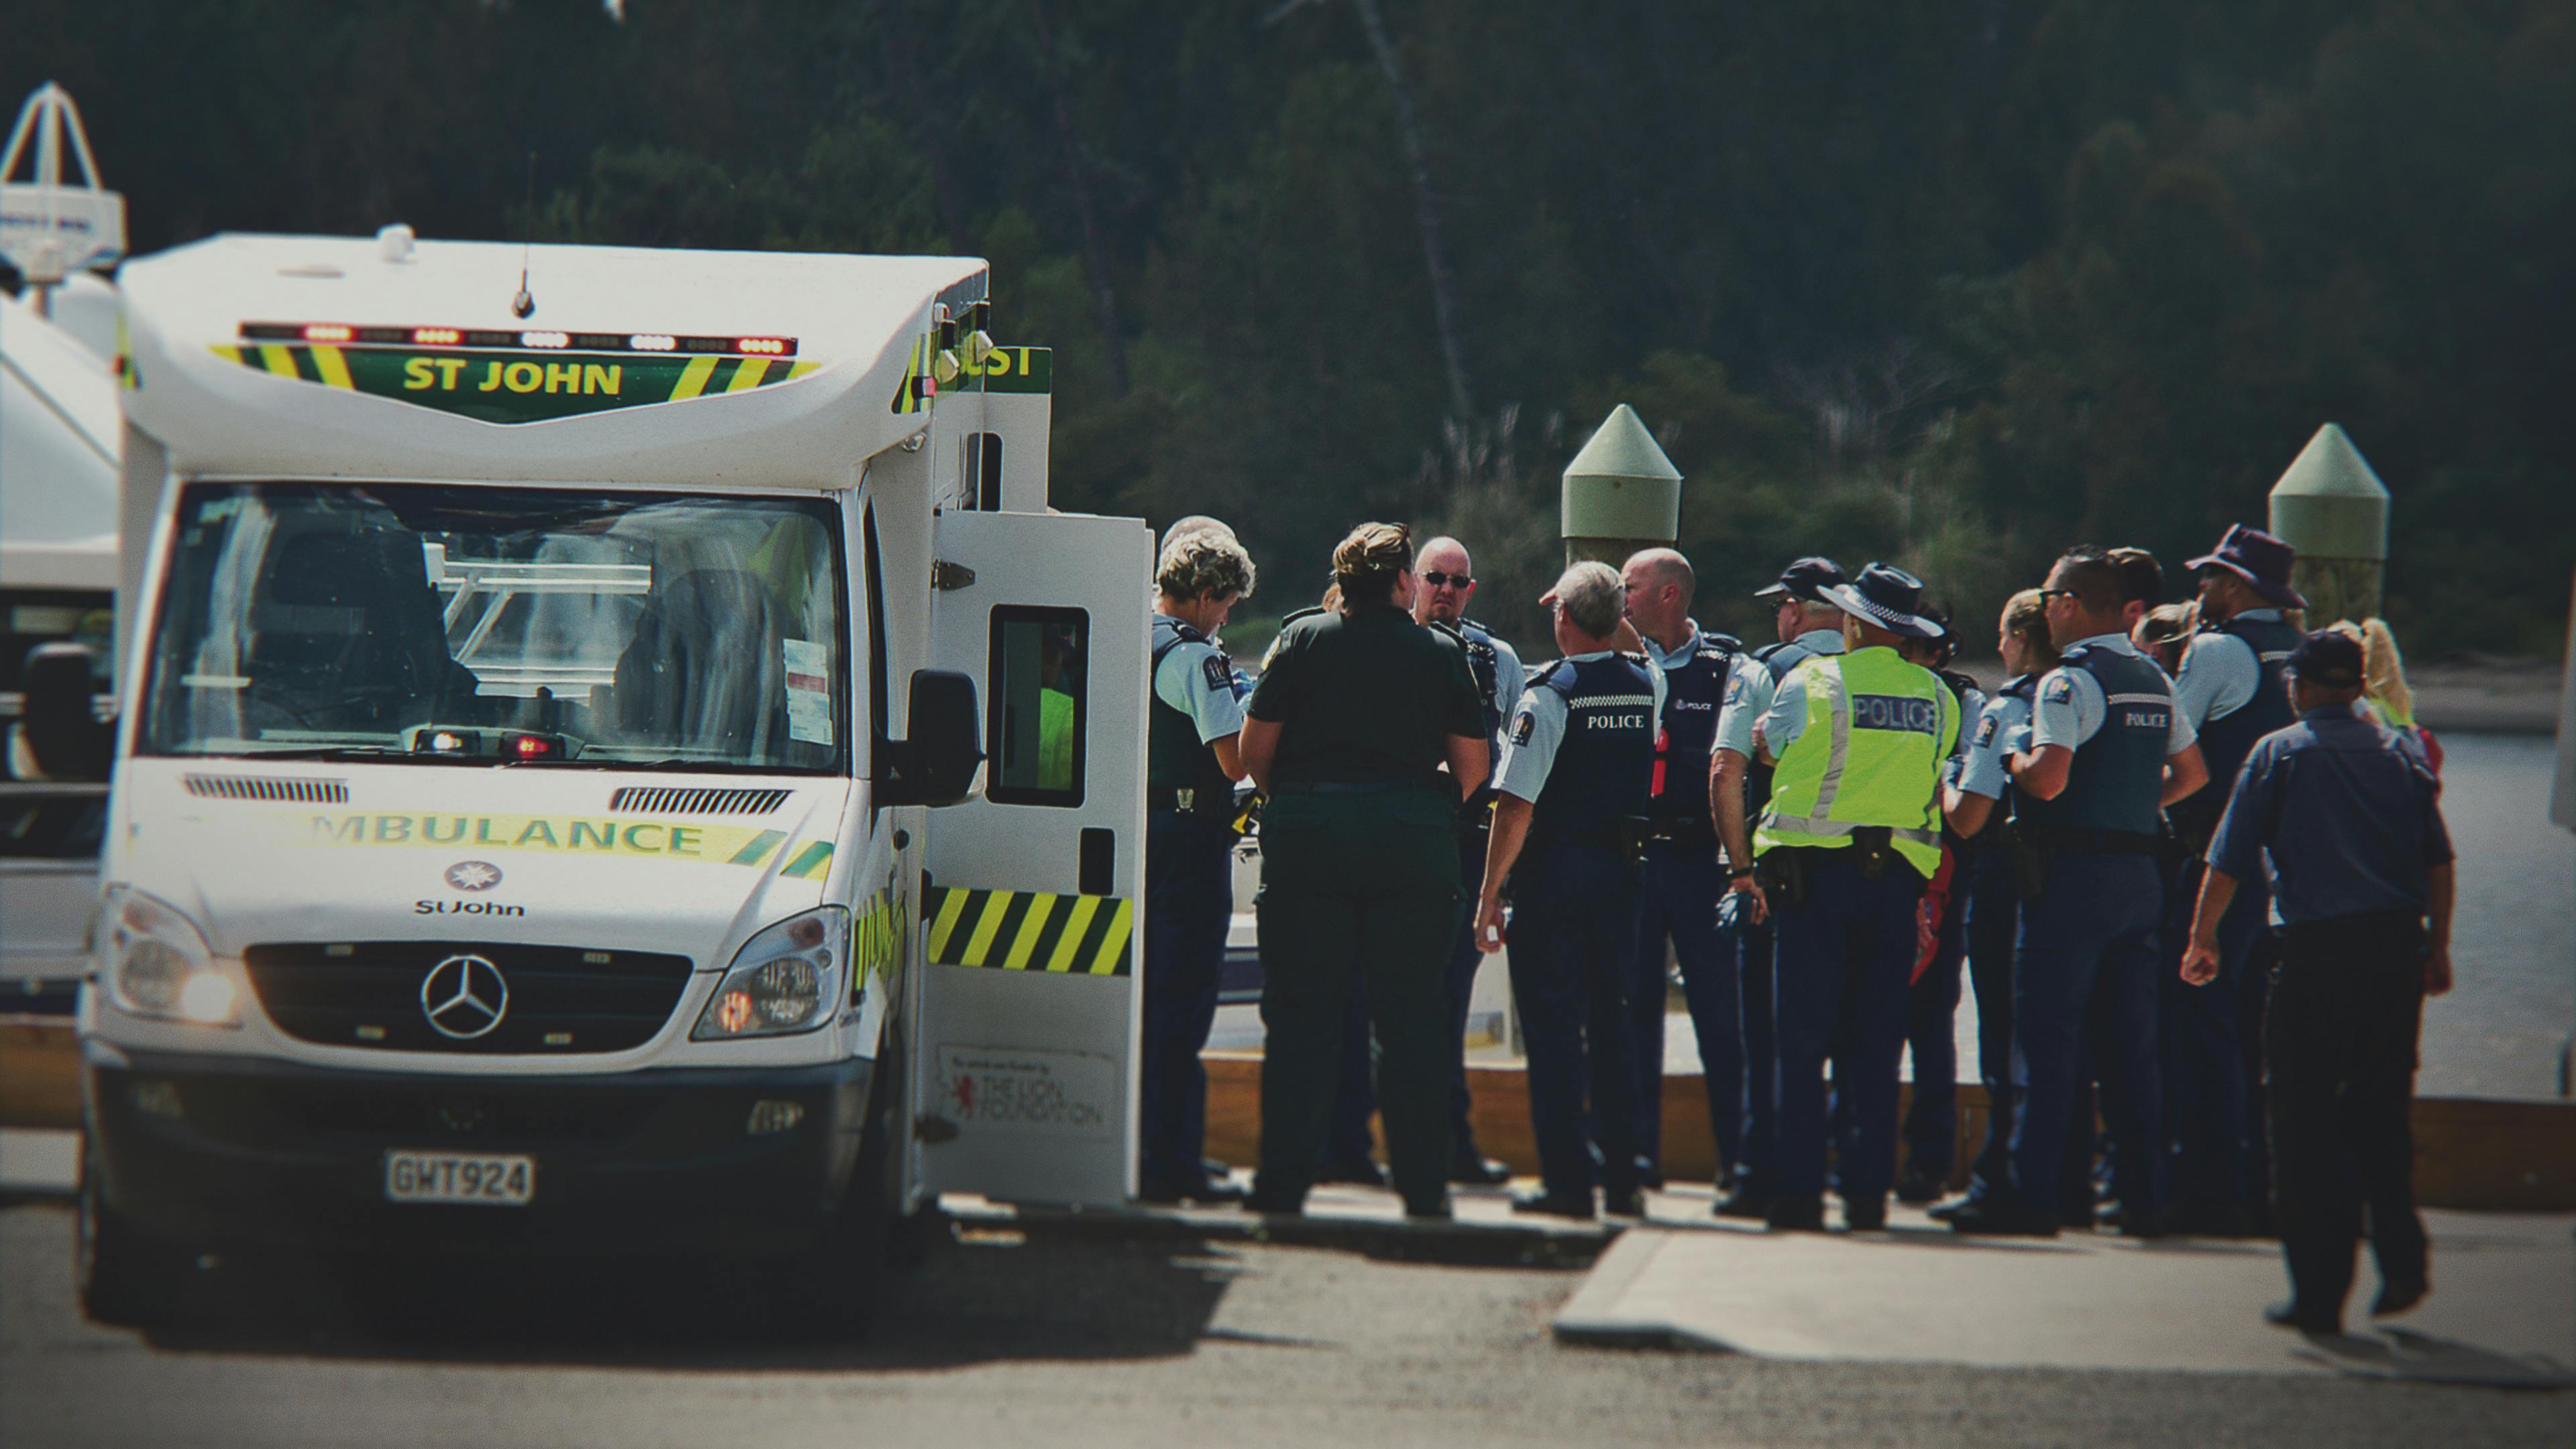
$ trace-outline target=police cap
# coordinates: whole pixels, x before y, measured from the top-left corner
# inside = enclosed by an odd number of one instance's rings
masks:
[[[1755,598],[1774,599],[1786,596],[1814,602],[1829,602],[1823,590],[1844,586],[1848,582],[1845,573],[1832,559],[1817,556],[1798,558],[1784,570],[1774,584],[1756,591]]]

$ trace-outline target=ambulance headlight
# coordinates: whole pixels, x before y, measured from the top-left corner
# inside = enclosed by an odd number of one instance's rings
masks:
[[[759,932],[741,948],[692,1031],[693,1040],[720,1040],[795,1033],[820,1027],[831,1019],[837,1007],[849,933],[848,913],[844,907],[826,906],[786,919]]]
[[[143,892],[119,888],[106,903],[105,966],[117,1007],[132,1015],[218,1026],[238,1026],[238,989],[235,982],[216,967],[201,930],[179,910]]]

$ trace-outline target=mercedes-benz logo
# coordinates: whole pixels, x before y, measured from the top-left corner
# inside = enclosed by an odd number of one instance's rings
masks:
[[[492,962],[480,955],[462,954],[441,959],[425,976],[420,991],[422,1010],[432,1028],[452,1040],[473,1040],[496,1030],[508,1007],[508,988],[504,976]]]
[[[502,879],[502,873],[497,867],[487,862],[469,860],[453,864],[445,872],[445,882],[460,892],[482,892],[496,887]]]

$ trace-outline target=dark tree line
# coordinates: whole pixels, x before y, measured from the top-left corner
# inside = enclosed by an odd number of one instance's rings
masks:
[[[222,229],[361,231],[398,218],[429,234],[701,246],[974,251],[995,261],[1000,332],[1058,348],[1058,498],[1069,507],[1231,517],[1267,568],[1273,612],[1315,590],[1329,540],[1362,515],[1456,524],[1499,589],[1526,594],[1551,556],[1554,474],[1613,401],[1634,402],[1687,473],[1684,540],[1709,582],[1711,622],[1754,623],[1737,599],[1793,552],[1902,559],[1978,616],[2066,541],[2142,542],[2175,560],[2243,517],[2321,421],[2342,422],[2397,494],[2390,613],[2416,648],[2555,649],[2576,534],[2576,0],[1972,0],[1962,5],[1573,5],[1515,0],[625,0],[454,0],[365,7],[314,0],[18,0],[0,48],[0,94],[59,78],[83,104],[108,179],[129,195],[138,252]],[[540,153],[534,216],[522,201],[528,151]]]

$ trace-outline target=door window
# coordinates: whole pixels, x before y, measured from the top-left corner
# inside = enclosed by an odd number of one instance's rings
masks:
[[[1002,607],[992,610],[989,655],[988,798],[1000,803],[1078,808],[1083,802],[1089,658],[1087,613],[1075,608]]]

